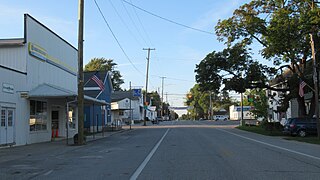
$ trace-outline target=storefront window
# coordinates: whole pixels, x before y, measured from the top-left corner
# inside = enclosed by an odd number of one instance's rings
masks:
[[[76,118],[75,111],[73,107],[69,107],[69,113],[68,111],[69,121],[69,128],[74,129],[75,129],[76,125]]]
[[[5,119],[6,117],[5,110],[1,110],[1,126],[4,127],[5,125]]]
[[[30,131],[43,131],[47,130],[47,104],[46,102],[30,100],[30,117],[29,121]]]

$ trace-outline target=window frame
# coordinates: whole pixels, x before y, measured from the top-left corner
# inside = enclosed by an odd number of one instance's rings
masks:
[[[30,100],[29,105],[30,103],[30,108],[29,113],[30,117],[29,118],[29,132],[39,132],[48,131],[48,105],[47,101],[35,100]]]

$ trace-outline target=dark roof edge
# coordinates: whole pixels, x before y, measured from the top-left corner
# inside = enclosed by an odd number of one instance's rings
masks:
[[[43,27],[49,31],[57,37],[66,43],[71,47],[77,51],[78,51],[77,48],[76,48],[71,44],[60,36],[46,26],[34,18],[30,15],[26,13],[25,15],[24,13],[24,36],[25,42],[27,41],[26,36],[27,32],[26,34],[26,21],[27,17],[31,18],[33,20]]]
[[[24,46],[25,44],[24,38],[12,38],[8,39],[0,39],[0,46]]]

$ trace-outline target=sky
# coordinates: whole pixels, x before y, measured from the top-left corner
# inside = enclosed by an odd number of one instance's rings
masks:
[[[225,19],[232,16],[233,11],[249,0],[191,0],[187,1],[181,0],[155,0],[151,1],[143,0],[125,0],[134,5],[159,16],[190,27],[213,33],[211,34],[198,31],[175,24],[149,14],[136,8],[122,0],[85,0],[84,27],[84,65],[88,63],[90,59],[103,57],[109,59],[113,59],[125,82],[121,87],[129,90],[129,82],[135,87],[145,88],[146,80],[146,63],[147,51],[142,48],[155,48],[150,54],[150,63],[148,87],[148,92],[155,91],[161,92],[161,77],[165,77],[164,82],[164,100],[169,102],[171,106],[184,106],[185,95],[195,83],[195,67],[209,52],[222,50],[225,46],[222,42],[218,42],[214,32],[214,28],[219,19]],[[52,30],[75,47],[78,43],[78,1],[74,0],[0,0],[0,39],[23,38],[23,14],[27,13]],[[97,3],[103,15],[103,17],[97,7]],[[112,31],[108,29],[107,22]],[[112,32],[116,38],[113,37]]]

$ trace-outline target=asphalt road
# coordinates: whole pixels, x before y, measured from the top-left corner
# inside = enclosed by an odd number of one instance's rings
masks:
[[[56,145],[51,143],[4,149],[0,149],[0,179],[149,179],[233,179],[237,180],[264,179],[320,179],[320,146],[285,140],[278,137],[268,137],[238,130],[233,127],[240,122],[220,121],[169,121],[154,125],[143,126],[139,125],[133,126],[133,130],[127,130],[109,137],[91,142],[84,146],[74,146]]]

